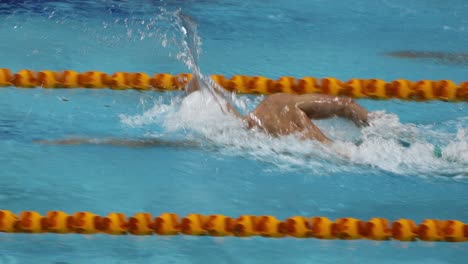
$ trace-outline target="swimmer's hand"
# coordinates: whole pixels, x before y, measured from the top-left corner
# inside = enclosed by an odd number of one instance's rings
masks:
[[[344,102],[344,107],[340,116],[350,119],[356,126],[361,127],[369,126],[369,112],[361,106],[351,99],[348,99],[348,100]]]
[[[354,122],[356,126],[361,127],[366,127],[371,126],[371,124],[366,118],[365,120],[361,119],[362,120],[357,120]]]

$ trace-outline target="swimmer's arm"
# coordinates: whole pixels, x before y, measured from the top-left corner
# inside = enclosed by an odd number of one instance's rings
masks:
[[[311,94],[308,94],[297,97],[295,104],[298,108],[305,112],[308,117],[312,119],[322,119],[336,116],[348,119],[354,122],[358,126],[368,125],[368,111],[355,102],[355,100],[351,98],[325,95]]]
[[[203,81],[199,79],[198,76],[194,75],[193,76],[187,85],[186,90],[188,94],[200,90],[200,82]],[[225,104],[225,106],[228,112],[239,118],[242,118],[242,116],[228,101],[223,98],[223,100]],[[222,97],[222,96],[217,89],[214,89],[215,92]]]
[[[228,112],[232,114],[238,118],[242,119],[243,117],[230,103],[226,101],[226,107]]]
[[[193,76],[190,80],[185,89],[188,94],[193,93],[191,92],[199,91],[200,89],[199,85],[199,81],[198,76],[194,75]]]

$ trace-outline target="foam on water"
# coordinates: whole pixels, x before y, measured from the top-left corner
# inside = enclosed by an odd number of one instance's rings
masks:
[[[297,136],[290,136],[275,138],[254,130],[247,130],[242,121],[229,114],[225,114],[211,94],[204,92],[197,92],[185,97],[174,98],[170,104],[156,103],[153,108],[140,115],[133,116],[121,115],[122,122],[130,126],[141,126],[157,124],[164,128],[165,133],[156,135],[161,138],[176,133],[215,147],[219,151],[226,155],[237,155],[271,163],[283,169],[308,169],[319,175],[335,171],[343,171],[364,172],[366,167],[374,167],[382,170],[404,175],[442,176],[463,177],[468,176],[468,143],[466,137],[467,129],[459,128],[456,135],[429,130],[425,127],[412,124],[402,124],[396,115],[383,112],[371,112],[371,126],[361,129],[355,127],[348,121],[335,119],[316,122],[321,129],[335,141],[332,145],[326,146],[316,142],[299,140]],[[249,105],[253,103],[246,100],[245,104]]]

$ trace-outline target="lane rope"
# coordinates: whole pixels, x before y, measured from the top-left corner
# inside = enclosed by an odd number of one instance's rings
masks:
[[[297,94],[318,93],[358,98],[379,99],[397,99],[417,101],[434,100],[453,101],[468,101],[468,81],[457,84],[450,80],[427,80],[413,81],[402,79],[394,80],[389,82],[379,79],[351,79],[347,81],[342,81],[332,77],[324,78],[304,77],[299,79],[294,77],[284,76],[276,80],[260,76],[235,75],[230,78],[220,75],[211,75],[211,78],[226,90],[244,94],[262,94],[285,93]],[[124,72],[116,72],[110,75],[99,71],[76,72],[71,70],[57,71],[44,70],[36,72],[31,70],[21,70],[15,73],[5,68],[0,68],[0,87],[7,87],[12,86],[24,88],[40,87],[45,88],[108,88],[118,90],[134,89],[141,90],[175,90],[182,89],[188,82],[192,75],[187,73],[175,75],[164,73],[159,73],[152,76],[141,72],[132,73]]]
[[[384,218],[375,218],[365,221],[354,218],[338,218],[333,221],[325,217],[315,217],[293,216],[282,221],[273,216],[244,215],[234,218],[219,214],[210,215],[190,214],[182,218],[173,213],[164,213],[155,217],[148,213],[141,212],[129,217],[117,212],[110,213],[106,216],[101,216],[88,212],[77,212],[70,214],[60,211],[50,211],[44,216],[35,211],[22,211],[17,215],[8,210],[0,210],[0,232],[13,233],[48,233],[69,234],[73,233],[86,234],[133,235],[160,235],[164,236],[177,235],[206,236],[229,236],[242,237],[259,236],[273,238],[289,237],[325,239],[342,239],[346,240],[363,239],[376,240],[427,241],[468,242],[468,225],[458,220],[447,220],[425,219],[419,225],[409,219],[399,219],[392,222]]]

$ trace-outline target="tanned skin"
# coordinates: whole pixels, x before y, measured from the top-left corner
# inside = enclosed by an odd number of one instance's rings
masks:
[[[325,136],[323,132],[310,120],[313,119],[323,119],[337,116],[351,120],[358,126],[368,125],[368,111],[356,103],[354,99],[345,97],[332,96],[319,94],[291,95],[293,94],[276,93],[268,96],[250,113],[245,116],[243,116],[228,103],[226,101],[226,106],[229,112],[246,121],[249,128],[256,127],[273,136],[282,136],[292,134],[300,134],[302,139],[317,140],[324,143],[329,143],[331,140]],[[195,76],[189,83],[187,89],[189,93],[199,90],[200,80]]]

